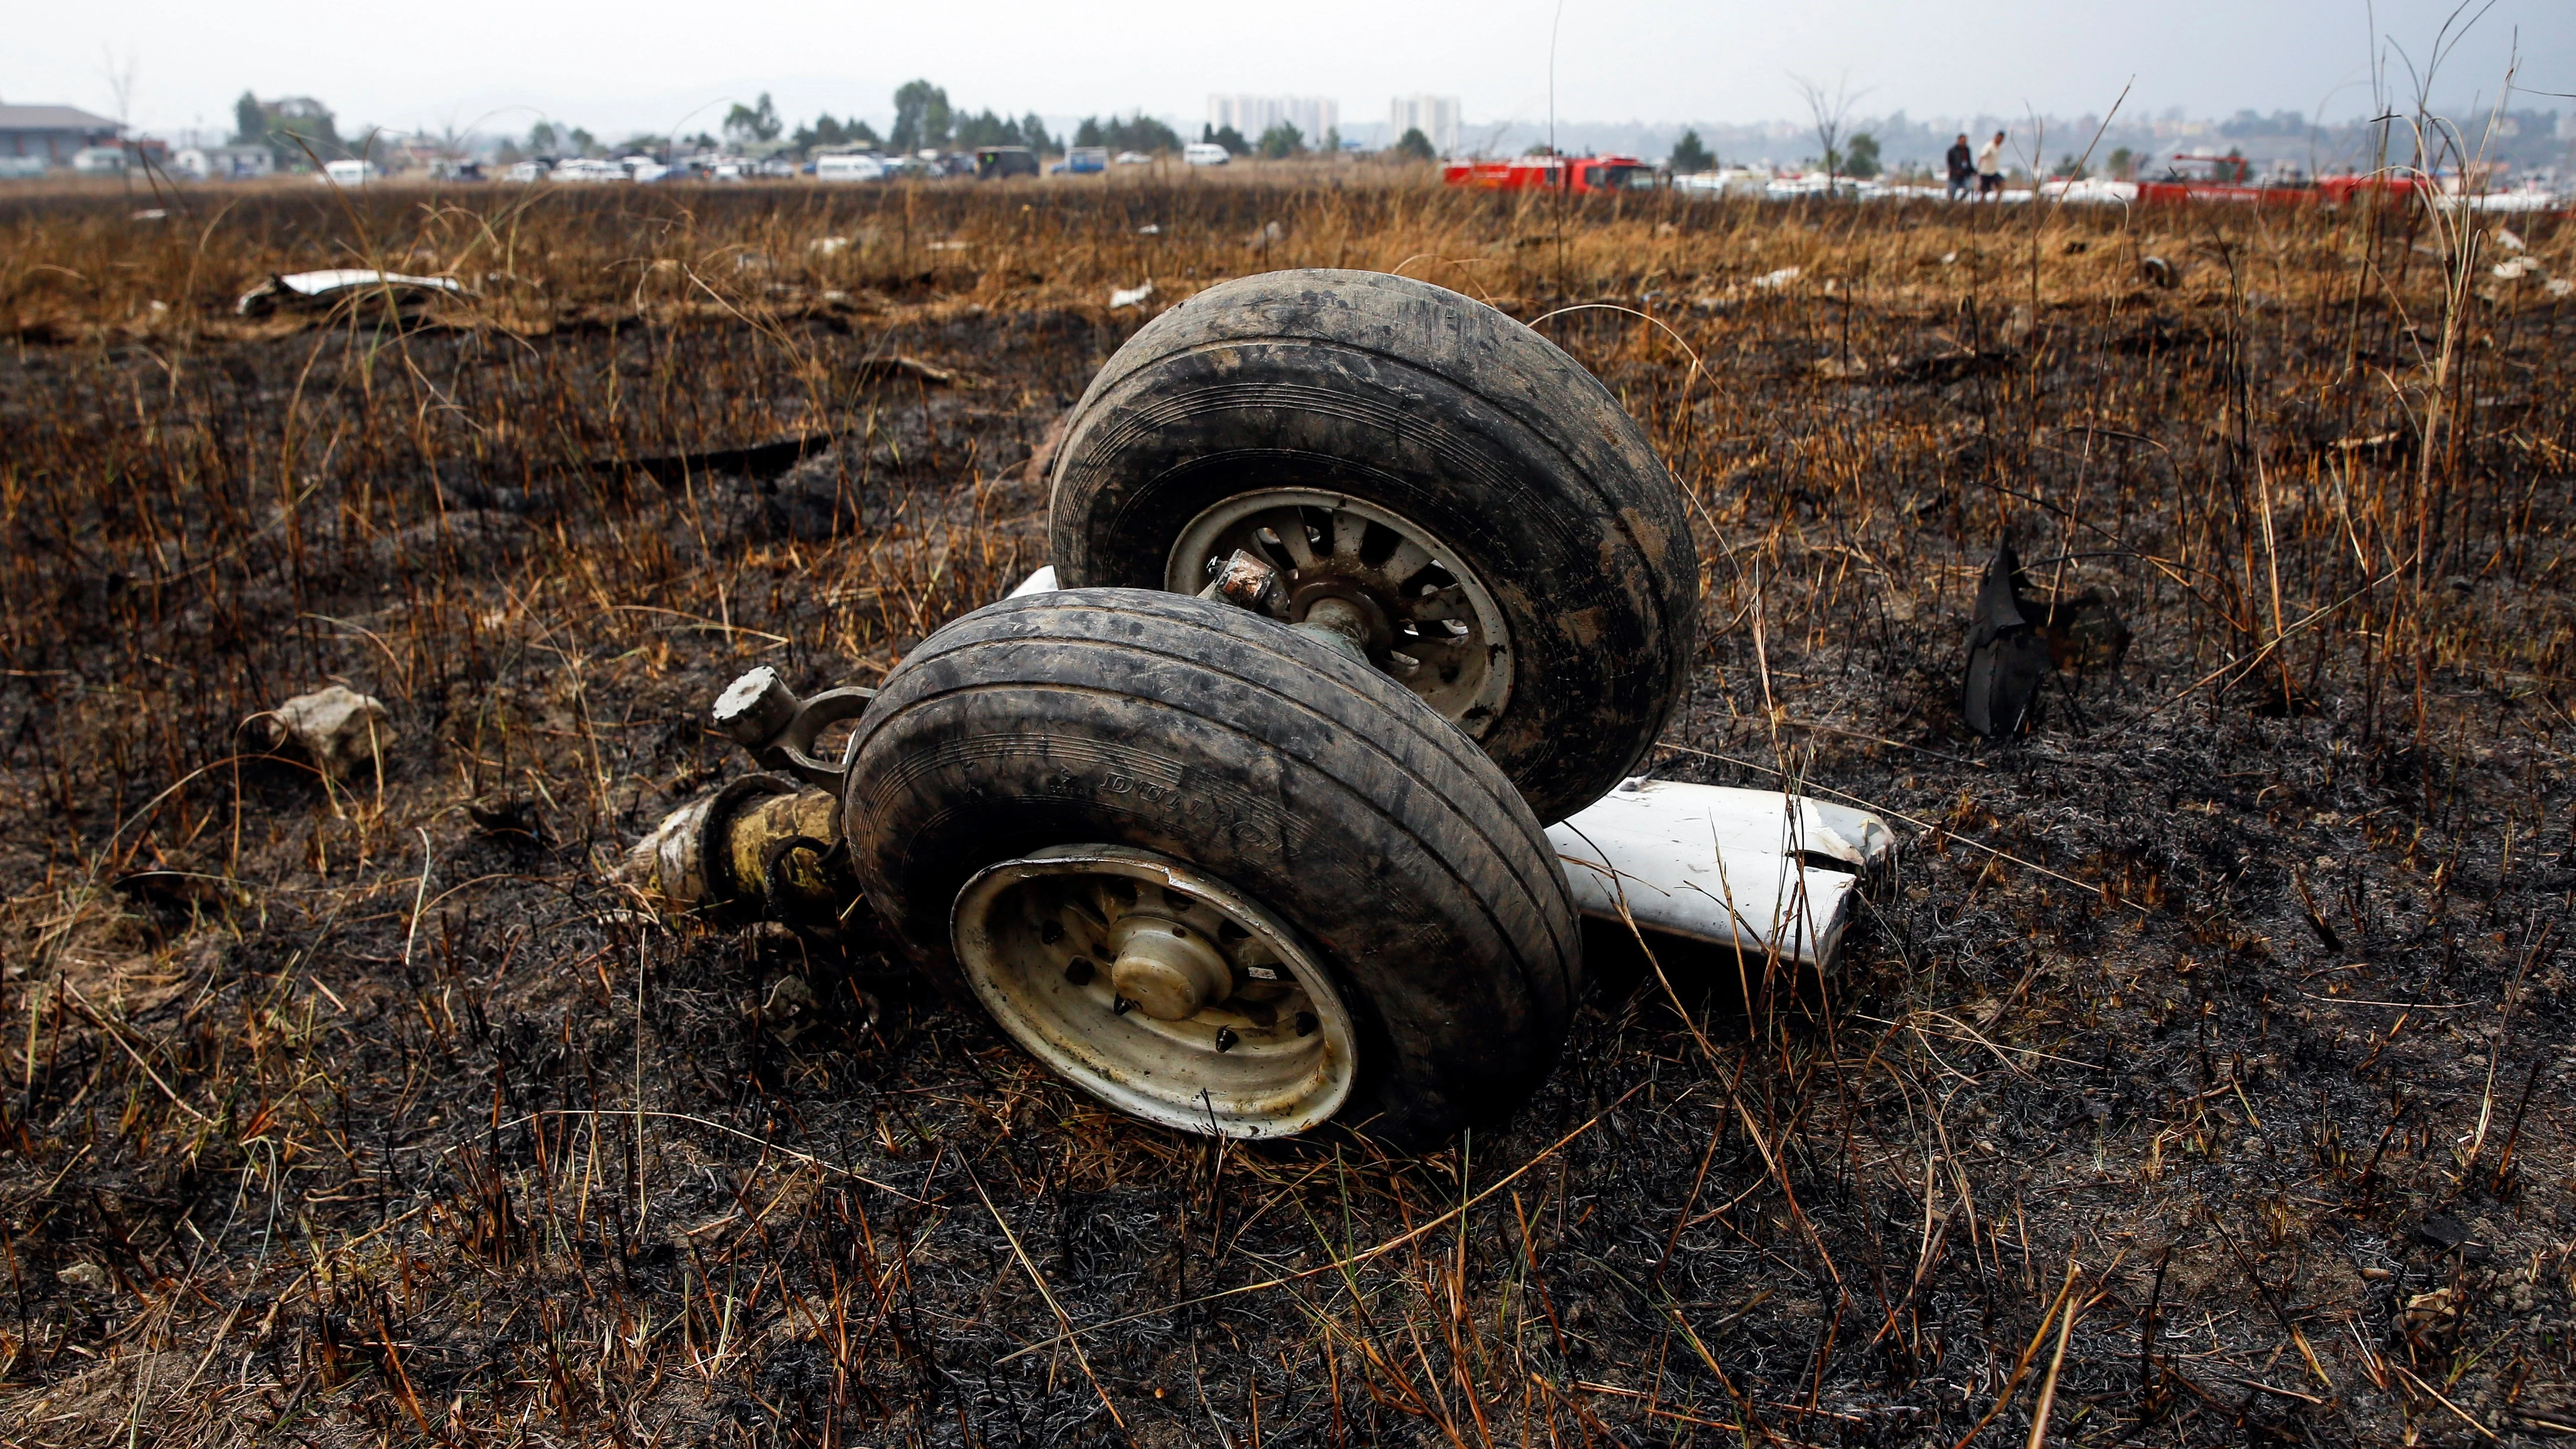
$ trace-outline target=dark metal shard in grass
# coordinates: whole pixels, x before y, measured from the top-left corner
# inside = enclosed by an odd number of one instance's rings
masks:
[[[2038,692],[2051,667],[2050,652],[2033,623],[2018,589],[2020,565],[2008,541],[2000,541],[1977,598],[1971,622],[1961,704],[1963,720],[1979,737],[1996,738],[2023,733],[2036,721]]]

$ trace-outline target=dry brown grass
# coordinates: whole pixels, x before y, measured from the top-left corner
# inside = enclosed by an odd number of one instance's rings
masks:
[[[188,192],[148,222],[111,197],[32,198],[0,207],[0,969],[0,1438],[13,1442],[1942,1443],[2027,1437],[2040,1401],[2059,1443],[2481,1442],[2576,1425],[2564,934],[2576,869],[2566,768],[2574,305],[2450,253],[2420,217],[1553,204],[1351,175],[878,189]],[[1552,1085],[1506,1126],[1420,1160],[1345,1142],[1222,1149],[1104,1114],[888,965],[882,944],[665,933],[610,882],[615,853],[663,810],[737,765],[696,723],[713,689],[755,659],[806,685],[867,677],[1043,560],[1043,491],[1023,462],[1140,313],[1105,296],[1152,278],[1155,309],[1226,275],[1306,264],[1405,269],[1531,319],[1623,394],[1689,490],[1707,569],[1704,659],[1665,772],[1743,784],[1792,775],[1888,811],[1909,839],[1832,983],[1738,982],[1735,963],[1593,943],[1598,992]],[[2121,670],[2065,683],[2035,737],[1997,749],[1961,736],[1951,694],[1975,575],[2007,531],[2047,589],[2105,591],[2138,635]],[[379,775],[330,785],[242,748],[241,721],[331,677],[385,698],[400,736]],[[390,325],[379,300],[326,319],[238,320],[230,299],[269,272],[340,264],[455,272],[478,295]],[[805,463],[763,480],[668,459],[826,433]],[[2576,234],[2549,220],[2521,230],[2549,276],[2576,275]],[[2137,278],[2146,253],[2183,267],[2170,293]]]

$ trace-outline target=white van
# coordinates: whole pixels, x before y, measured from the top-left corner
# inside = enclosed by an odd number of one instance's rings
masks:
[[[351,158],[330,160],[324,164],[322,180],[327,184],[338,186],[362,186],[378,177],[378,169],[371,161]]]
[[[1209,142],[1188,143],[1184,148],[1183,159],[1186,164],[1194,166],[1213,166],[1229,164],[1230,155],[1224,146]]]
[[[885,178],[886,166],[882,158],[874,155],[844,153],[819,155],[814,162],[814,175],[817,182],[838,183],[876,182]]]

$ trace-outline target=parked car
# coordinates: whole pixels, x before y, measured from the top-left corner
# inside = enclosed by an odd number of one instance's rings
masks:
[[[338,186],[361,186],[379,178],[380,172],[373,162],[364,159],[346,158],[325,162],[321,179],[327,184]]]
[[[1041,168],[1036,154],[1027,146],[994,145],[979,148],[975,154],[975,173],[978,179],[989,179],[1039,175]]]
[[[1183,152],[1184,163],[1193,166],[1221,166],[1229,163],[1232,157],[1223,145],[1207,142],[1185,144]]]
[[[1071,174],[1094,174],[1107,170],[1109,153],[1106,147],[1077,147],[1068,150],[1062,169]]]
[[[835,183],[879,182],[886,178],[888,167],[884,157],[871,153],[837,153],[818,156],[814,162],[814,176],[818,182]]]

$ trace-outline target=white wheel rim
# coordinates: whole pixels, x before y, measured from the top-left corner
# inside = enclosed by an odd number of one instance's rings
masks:
[[[1363,601],[1377,625],[1366,651],[1371,661],[1473,737],[1481,738],[1508,703],[1514,670],[1509,628],[1489,589],[1448,545],[1427,529],[1391,511],[1337,492],[1275,488],[1236,495],[1202,512],[1185,527],[1167,559],[1166,590],[1195,595],[1207,586],[1209,565],[1242,548],[1282,571],[1277,618],[1298,623],[1313,597],[1332,595]]]
[[[1153,851],[1112,845],[1071,845],[992,865],[961,890],[952,914],[952,943],[969,982],[997,1024],[1033,1056],[1108,1105],[1165,1126],[1238,1138],[1287,1136],[1332,1118],[1350,1094],[1356,1067],[1352,1021],[1327,970],[1287,925],[1219,880]],[[1121,1010],[1116,978],[1142,983],[1158,950],[1186,968],[1211,970],[1190,1002],[1157,998],[1160,1010],[1195,1004],[1185,1017],[1158,1019],[1139,1006]]]

